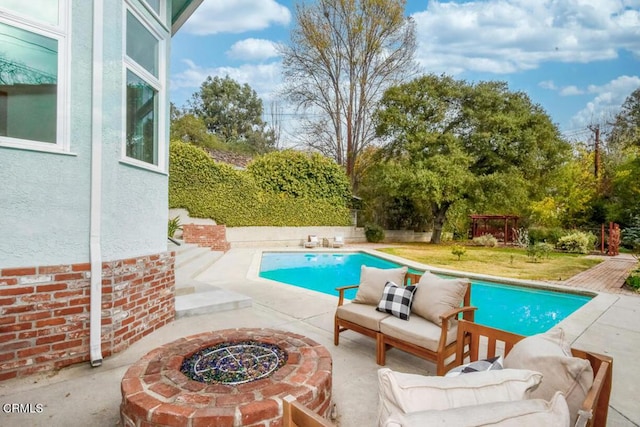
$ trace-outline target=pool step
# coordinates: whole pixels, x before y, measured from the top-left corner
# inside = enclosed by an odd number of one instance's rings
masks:
[[[213,251],[209,248],[205,248],[192,244],[183,244],[179,245],[170,244],[169,250],[176,251],[175,272],[176,287],[175,292],[175,300],[176,318],[198,315],[242,308],[252,306],[251,298],[237,293],[219,288],[194,279],[196,277],[213,265],[225,254],[220,251]]]

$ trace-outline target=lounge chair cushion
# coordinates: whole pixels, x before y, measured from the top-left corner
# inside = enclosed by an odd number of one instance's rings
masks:
[[[413,301],[412,308],[412,312],[440,326],[442,325],[442,319],[439,317],[452,309],[460,307],[469,284],[469,280],[465,278],[447,279],[441,278],[429,272],[425,272],[419,280]]]
[[[412,316],[408,322],[392,316],[390,316],[380,322],[380,332],[388,336],[396,338],[436,352],[437,351],[442,329],[430,321],[418,316]],[[457,334],[457,321],[452,321],[447,334],[446,343],[447,345],[456,340]]]
[[[383,421],[398,414],[409,414],[414,412],[430,410],[444,410],[452,408],[498,402],[511,402],[529,398],[531,390],[539,385],[543,376],[535,371],[507,369],[481,372],[453,377],[427,376],[395,372],[387,368],[378,369],[379,404],[378,417],[382,426]],[[470,418],[475,421],[475,416]]]
[[[399,284],[403,284],[405,276],[407,271],[407,267],[386,269],[364,266],[361,267],[360,284],[356,296],[352,302],[363,304],[377,305],[382,295],[386,283],[390,281]]]
[[[539,388],[532,393],[532,398],[551,399],[557,390],[563,392],[566,398],[571,417],[571,425],[574,425],[578,417],[578,412],[587,394],[593,383],[593,370],[588,360],[572,356],[570,346],[565,337],[564,331],[560,328],[555,328],[545,333],[528,337],[518,342],[504,359],[504,368],[529,369],[541,372],[543,376],[543,381]]]
[[[389,314],[376,311],[375,306],[360,304],[347,303],[337,308],[336,313],[337,317],[344,320],[357,324],[371,330],[378,331],[380,330],[380,322],[384,319],[391,316]]]
[[[434,410],[415,412],[407,414],[400,414],[387,420],[381,426],[388,427],[421,427],[425,426],[446,427],[452,426],[467,427],[485,425],[505,427],[550,426],[569,426],[570,422],[568,406],[562,393],[557,392],[550,401],[539,399],[532,399],[510,402],[496,402],[479,405],[454,408],[446,410]]]
[[[381,312],[388,313],[403,320],[408,320],[410,315],[410,309],[413,297],[416,287],[412,286],[400,287],[396,284],[388,281],[384,288],[382,297],[379,302],[376,310]]]

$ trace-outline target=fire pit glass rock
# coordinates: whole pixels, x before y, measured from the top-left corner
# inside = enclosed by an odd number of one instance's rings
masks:
[[[216,383],[234,385],[246,383],[268,377],[285,364],[287,359],[287,354],[278,345],[255,341],[243,341],[239,342],[225,342],[199,351],[184,360],[180,371],[193,380],[208,383]]]

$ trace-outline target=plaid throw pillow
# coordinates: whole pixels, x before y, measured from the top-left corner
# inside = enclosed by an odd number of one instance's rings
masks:
[[[493,370],[499,370],[503,369],[503,358],[500,356],[496,356],[496,357],[480,360],[456,367],[447,372],[445,376],[448,377],[457,376],[463,374],[475,372],[479,372]]]
[[[394,282],[387,282],[384,288],[382,297],[376,309],[377,311],[389,313],[403,320],[408,320],[409,318],[411,305],[416,288],[415,286],[398,287]]]

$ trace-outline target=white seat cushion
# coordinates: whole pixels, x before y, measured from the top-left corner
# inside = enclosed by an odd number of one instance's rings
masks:
[[[402,320],[391,315],[380,322],[380,331],[384,334],[419,346],[433,351],[437,351],[441,333],[441,327],[417,315],[412,315],[409,320]],[[457,334],[457,321],[451,321],[450,326],[448,330],[446,342],[447,345],[456,340]]]
[[[388,317],[394,317],[389,314],[377,311],[375,305],[371,305],[348,303],[337,308],[336,314],[339,319],[343,319],[375,331],[380,331],[380,322]]]

